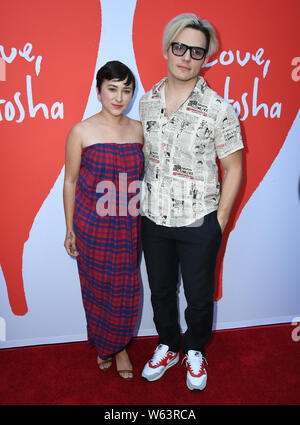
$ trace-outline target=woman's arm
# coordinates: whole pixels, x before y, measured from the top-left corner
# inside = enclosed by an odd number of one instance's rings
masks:
[[[80,128],[77,123],[70,131],[66,140],[65,161],[65,174],[63,190],[63,196],[65,216],[66,226],[66,236],[64,245],[69,255],[76,256],[79,254],[76,247],[76,238],[73,226],[73,218],[75,202],[75,190],[80,168],[82,147],[82,140],[80,132]]]

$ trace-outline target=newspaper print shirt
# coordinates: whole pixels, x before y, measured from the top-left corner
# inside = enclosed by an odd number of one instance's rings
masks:
[[[215,92],[209,88],[202,77],[198,77],[198,81],[190,95],[182,105],[168,118],[166,112],[166,106],[164,90],[166,78],[157,83],[151,90],[143,95],[140,101],[140,116],[143,126],[145,142],[145,170],[142,194],[141,213],[146,216],[157,224],[171,227],[188,226],[202,218],[207,214],[217,209],[220,197],[220,187],[218,179],[218,168],[215,157],[221,159],[243,147],[239,121],[233,107]]]

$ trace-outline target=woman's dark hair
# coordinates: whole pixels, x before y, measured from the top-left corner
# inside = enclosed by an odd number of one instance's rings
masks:
[[[96,85],[100,93],[103,80],[110,80],[115,79],[118,81],[122,81],[126,79],[125,85],[129,86],[133,82],[133,90],[132,95],[134,94],[135,88],[135,78],[132,72],[126,65],[119,61],[109,61],[103,66],[98,70],[96,77]]]

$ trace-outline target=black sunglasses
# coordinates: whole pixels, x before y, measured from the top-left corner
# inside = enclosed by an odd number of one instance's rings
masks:
[[[179,42],[172,42],[171,45],[172,49],[172,53],[177,56],[182,56],[187,52],[185,51],[190,50],[190,54],[191,58],[195,60],[199,60],[203,59],[206,55],[207,53],[207,49],[201,47],[193,46],[189,46]]]

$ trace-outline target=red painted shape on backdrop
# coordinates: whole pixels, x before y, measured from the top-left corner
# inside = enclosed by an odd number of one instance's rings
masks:
[[[0,174],[1,186],[1,212],[0,227],[1,237],[0,262],[5,279],[11,308],[15,315],[24,315],[28,310],[23,283],[22,270],[22,258],[24,244],[27,240],[35,217],[55,182],[64,164],[65,139],[68,132],[74,123],[82,119],[93,80],[101,29],[101,12],[98,0],[91,0],[87,7],[84,1],[65,1],[55,0],[48,2],[33,0],[22,2],[13,0],[2,5],[0,19],[1,37],[0,41],[6,56],[17,54],[12,62],[6,64],[6,82],[0,82],[1,98],[6,100],[0,104],[1,118],[0,122],[1,136],[0,148],[1,168]],[[40,103],[45,104],[50,118],[46,119],[42,109],[37,110],[35,118],[30,117],[27,95],[30,84],[32,88],[33,107]],[[63,118],[52,119],[60,110],[55,102],[63,103]],[[30,58],[34,56],[33,60],[29,62],[19,54],[19,50]],[[39,74],[38,69],[38,56],[42,57]],[[28,46],[24,47],[29,42],[33,47]]]
[[[190,0],[184,3],[180,0],[173,0],[171,8],[168,0],[160,0],[157,8],[153,2],[137,1],[133,29],[133,40],[137,64],[142,83],[146,91],[167,74],[167,65],[162,55],[162,36],[165,25],[179,13],[192,12],[204,19],[208,19],[216,28],[220,45],[218,53],[208,61],[219,60],[215,65],[204,70],[204,76],[210,87],[224,97],[224,90],[227,76],[229,93],[228,98],[239,102],[241,109],[240,119],[245,147],[243,154],[244,173],[242,186],[230,222],[225,231],[218,262],[215,298],[219,300],[222,296],[222,272],[223,256],[228,236],[245,205],[262,180],[280,151],[299,108],[299,91],[300,85],[292,76],[293,68],[291,64],[293,58],[299,55],[297,38],[294,33],[298,27],[298,0],[291,0],[283,5],[279,0],[273,0],[271,8],[269,2],[230,0],[230,2],[199,2],[195,0]],[[257,90],[257,106],[264,103],[255,117],[253,113],[253,94]],[[275,103],[281,103],[280,118],[269,116],[278,113],[279,107]],[[263,55],[257,54],[260,48],[264,49]],[[239,60],[243,66],[237,62],[237,51],[239,51]],[[252,60],[252,55],[257,56],[257,61]],[[264,66],[267,75],[263,76]],[[268,114],[265,119],[264,108]],[[268,59],[271,61],[267,69]],[[260,66],[255,62],[263,62]]]

